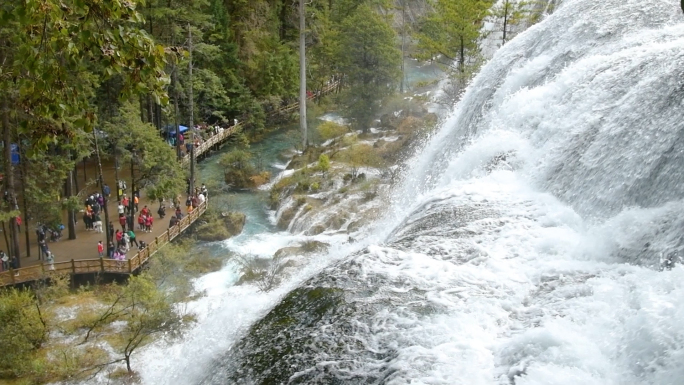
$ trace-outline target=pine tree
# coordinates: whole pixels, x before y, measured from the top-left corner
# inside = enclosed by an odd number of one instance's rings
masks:
[[[349,87],[344,98],[344,103],[348,116],[354,120],[353,124],[364,131],[368,131],[374,116],[378,109],[383,98],[395,91],[400,74],[401,53],[395,46],[396,34],[384,19],[367,5],[361,5],[342,24],[339,37],[340,41],[339,49],[337,53],[340,69],[345,76]]]

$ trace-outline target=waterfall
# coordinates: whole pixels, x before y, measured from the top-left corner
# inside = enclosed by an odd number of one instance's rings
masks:
[[[192,364],[173,362],[143,375],[145,381],[211,384],[518,384],[681,384],[684,380],[684,270],[677,262],[684,251],[684,82],[684,17],[676,2],[661,0],[564,0],[550,17],[524,32],[501,48],[473,81],[459,105],[406,173],[404,185],[394,198],[394,211],[361,249],[335,247],[335,253],[268,298],[237,289],[224,295],[246,295],[251,302],[240,305],[228,325],[220,351],[207,356],[196,347],[183,353],[201,358]],[[163,370],[177,364],[182,368],[170,374]]]

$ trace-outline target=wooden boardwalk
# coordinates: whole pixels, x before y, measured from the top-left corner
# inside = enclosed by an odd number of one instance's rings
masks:
[[[316,98],[330,93],[338,89],[341,85],[340,81],[334,81],[325,86],[320,90],[316,92],[312,95],[307,97],[308,100],[312,100]],[[291,113],[298,112],[299,108],[299,103],[298,101],[282,107],[268,114],[272,116],[279,115],[283,115]]]
[[[232,135],[241,128],[241,124],[238,123],[237,125],[224,129],[218,133],[212,136],[200,144],[194,149],[194,153],[196,160],[206,152],[216,146],[220,145],[225,141]],[[182,167],[188,167],[190,163],[190,155],[189,153],[180,158],[180,163]]]
[[[195,222],[207,209],[208,201],[205,202],[180,220],[179,224],[169,229],[150,242],[146,248],[138,252],[132,258],[120,261],[107,258],[79,259],[75,256],[68,260],[56,262],[51,266],[43,261],[30,266],[8,271],[0,272],[0,287],[21,284],[46,279],[55,274],[69,274],[73,276],[89,274],[108,273],[126,275],[137,273],[155,253],[178,236]],[[198,158],[224,142],[232,135],[243,127],[239,123],[231,127],[226,128],[209,138],[195,148],[194,155]],[[340,86],[340,81],[334,81],[307,98],[311,100],[337,90]],[[269,113],[270,116],[284,115],[298,111],[300,103],[296,102]],[[183,168],[190,165],[190,155],[186,154],[178,161]]]
[[[194,154],[196,159],[200,157],[213,148],[221,144],[237,131],[239,131],[242,127],[241,123],[224,129],[198,145],[194,150]],[[325,95],[339,88],[340,84],[338,80],[327,85],[319,91],[308,97],[308,100],[312,100],[317,97]],[[270,113],[270,116],[284,115],[299,111],[299,102],[295,102]],[[181,167],[188,167],[190,164],[190,155],[189,153],[180,158]]]
[[[148,260],[165,245],[180,235],[204,213],[209,205],[207,200],[189,214],[181,219],[179,223],[158,236],[144,249],[136,253],[132,258],[121,261],[108,258],[84,259],[71,259],[70,261],[56,262],[52,265],[54,269],[47,263],[43,263],[15,270],[11,270],[0,273],[0,287],[45,279],[55,274],[72,274],[70,275],[101,273],[132,274],[139,272]]]

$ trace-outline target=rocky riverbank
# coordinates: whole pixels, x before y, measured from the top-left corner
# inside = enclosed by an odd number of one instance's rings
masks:
[[[269,205],[273,213],[273,221],[279,230],[301,235],[303,240],[280,249],[269,260],[252,256],[236,256],[242,267],[241,277],[237,284],[254,283],[264,290],[270,290],[292,270],[306,262],[312,255],[327,249],[329,245],[313,239],[319,236],[346,236],[349,242],[362,235],[363,229],[381,215],[388,202],[387,198],[392,186],[398,181],[398,172],[402,165],[434,128],[438,119],[436,114],[428,112],[423,101],[413,98],[402,98],[394,101],[374,126],[365,132],[353,129],[340,119],[329,119],[319,125],[317,134],[321,139],[321,144],[311,145],[304,153],[300,152],[291,157],[285,170],[275,180],[260,189],[269,191]]]

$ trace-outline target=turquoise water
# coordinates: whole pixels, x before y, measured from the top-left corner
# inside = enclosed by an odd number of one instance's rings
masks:
[[[269,215],[267,210],[268,192],[259,190],[229,191],[224,179],[224,169],[218,163],[222,155],[232,150],[233,146],[226,145],[222,149],[198,164],[199,174],[198,183],[207,183],[212,206],[217,207],[222,211],[237,211],[243,213],[248,217],[243,232],[243,236],[249,236],[261,233],[277,231],[269,219]],[[300,137],[297,125],[291,124],[282,126],[271,133],[262,141],[251,145],[249,149],[253,154],[253,162],[255,166],[269,172],[274,178],[284,167]]]
[[[406,80],[409,91],[417,87],[419,82],[424,82],[428,83],[444,78],[444,73],[436,63],[424,63],[417,60],[407,58],[405,62]]]
[[[269,219],[269,213],[267,209],[268,192],[259,190],[229,191],[224,179],[224,169],[217,163],[222,155],[234,148],[227,145],[219,151],[198,164],[199,174],[198,183],[206,183],[210,190],[211,204],[223,211],[236,211],[244,213],[247,217],[246,225],[240,238],[258,234],[278,231]],[[298,123],[282,125],[268,135],[261,142],[252,144],[249,149],[253,155],[253,162],[256,167],[270,172],[273,178],[282,171],[293,153],[295,147],[301,139]],[[406,59],[405,65],[407,81],[409,89],[416,87],[417,83],[437,81],[445,76],[442,70],[434,63],[425,64],[413,59]],[[309,136],[311,140],[316,141],[316,129],[319,119],[309,119]],[[338,116],[333,112],[325,115],[332,116]]]
[[[246,214],[247,219],[242,234],[224,241],[199,244],[196,250],[206,250],[215,256],[226,260],[225,266],[221,270],[199,277],[194,283],[196,289],[206,295],[188,304],[188,310],[197,316],[198,322],[181,340],[170,345],[161,343],[145,348],[139,359],[146,364],[141,372],[142,383],[149,384],[179,383],[198,384],[215,365],[218,359],[231,350],[250,328],[261,319],[268,310],[274,308],[281,299],[308,279],[336,261],[365,247],[362,242],[348,242],[347,234],[320,234],[316,236],[308,236],[280,231],[270,222],[272,213],[267,209],[268,191],[229,191],[224,180],[224,170],[218,163],[221,156],[232,149],[227,146],[198,164],[198,183],[206,183],[210,191],[209,198],[210,205],[222,211],[237,211]],[[299,265],[282,276],[279,284],[272,291],[262,291],[255,284],[236,285],[243,269],[239,258],[231,258],[237,255],[244,258],[272,259],[275,252],[284,247],[295,246],[309,240],[321,241],[332,246],[328,252],[298,260]],[[284,169],[301,138],[298,123],[280,126],[260,143],[253,144],[250,149],[255,155],[255,161],[274,176]],[[418,66],[407,61],[408,74],[411,82],[437,80],[440,73],[432,66]],[[315,140],[315,131],[318,119],[309,119],[310,137]],[[326,119],[336,118],[336,113],[328,113]]]

